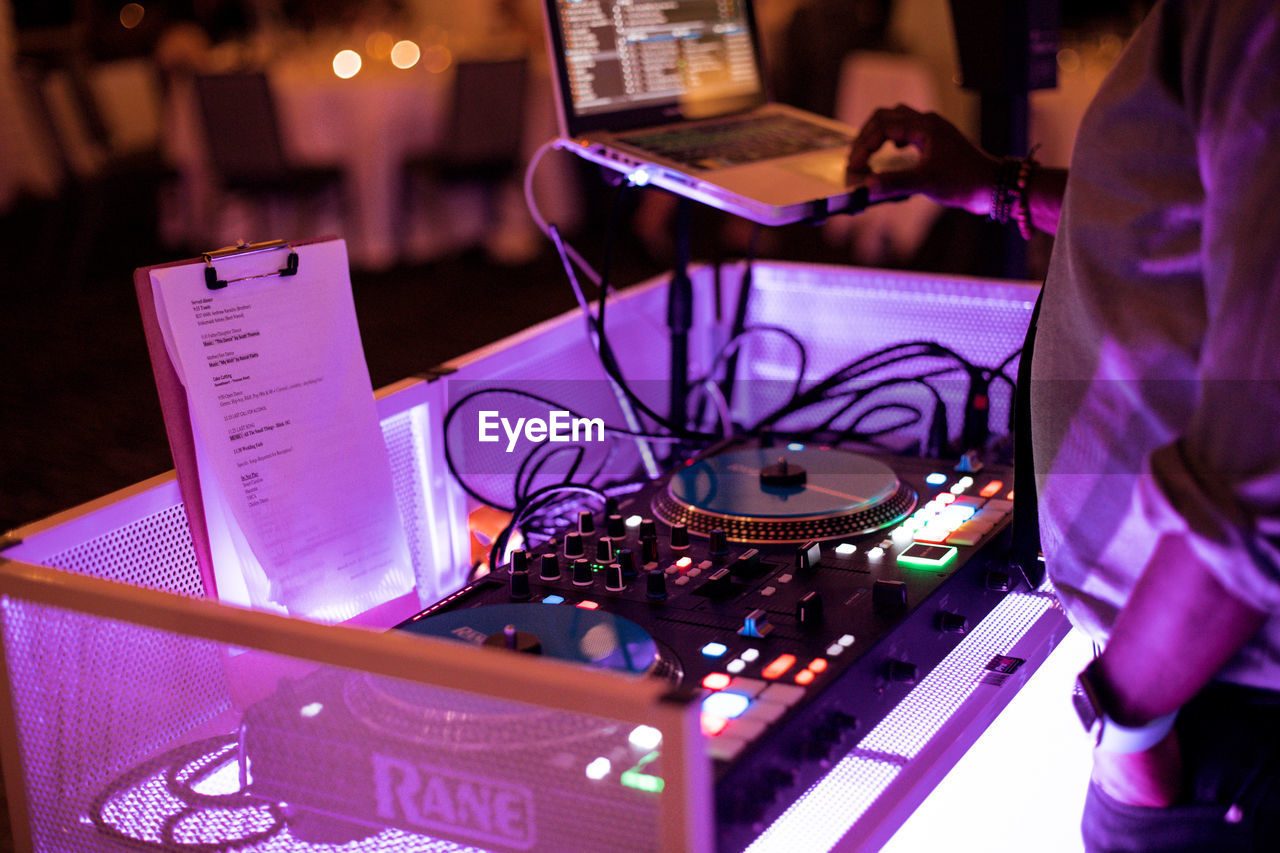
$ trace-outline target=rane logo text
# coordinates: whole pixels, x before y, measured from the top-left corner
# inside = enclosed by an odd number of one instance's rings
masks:
[[[451,772],[444,769],[375,753],[372,757],[378,816],[399,826],[432,830],[454,840],[474,840],[499,843],[517,849],[530,849],[535,841],[533,796],[531,791],[506,782]]]

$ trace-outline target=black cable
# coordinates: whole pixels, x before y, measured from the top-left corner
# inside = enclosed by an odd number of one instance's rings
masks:
[[[538,502],[551,495],[563,492],[576,492],[600,498],[602,502],[607,501],[607,495],[601,490],[586,484],[576,483],[562,483],[541,488],[530,494],[525,503],[513,511],[512,519],[495,538],[490,550],[489,561],[490,568],[496,568],[506,549],[506,545],[512,532],[518,529],[525,516]]]
[[[453,478],[468,496],[486,505],[505,511],[513,511],[518,502],[513,488],[513,503],[509,506],[500,504],[489,497],[482,495],[467,483],[455,460],[450,439],[450,428],[454,419],[465,404],[478,397],[489,394],[508,394],[542,403],[552,410],[565,411],[576,417],[582,417],[579,413],[541,395],[515,388],[495,387],[478,389],[466,394],[449,407],[442,422],[444,453],[446,465]],[[651,440],[668,441],[675,439],[668,435],[635,431],[605,424],[604,431],[625,437],[638,437]]]
[[[730,332],[730,340],[737,338],[745,329],[749,308],[749,302],[753,287],[754,264],[758,249],[758,241],[763,228],[758,223],[754,223],[748,242],[748,251],[738,293],[733,321]],[[721,387],[721,391],[727,405],[731,407],[736,379],[738,360],[738,355],[735,351],[734,355],[726,365],[725,377]]]
[[[667,418],[657,413],[634,393],[622,372],[607,341],[595,326],[595,319],[588,311],[586,317],[589,328],[594,331],[593,344],[606,374],[614,381],[633,406],[654,423],[680,439],[695,442],[713,441],[717,436],[677,427]],[[577,281],[567,247],[554,224],[550,230],[562,264],[577,294],[581,294],[581,288]],[[585,312],[586,308],[585,296],[579,300]]]

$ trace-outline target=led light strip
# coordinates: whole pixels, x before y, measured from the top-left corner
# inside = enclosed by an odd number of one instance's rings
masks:
[[[995,655],[1006,654],[1054,603],[1050,594],[1011,593],[860,742],[857,749],[840,761],[827,775],[803,794],[746,849],[747,853],[794,853],[795,849],[828,850],[844,836],[896,777],[902,765],[866,756],[873,752],[910,759],[920,751],[975,689],[986,664]]]

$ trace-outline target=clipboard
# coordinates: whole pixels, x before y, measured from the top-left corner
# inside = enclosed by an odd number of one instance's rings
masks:
[[[211,533],[209,511],[205,503],[206,488],[222,488],[226,483],[201,471],[201,455],[208,465],[208,448],[199,448],[191,398],[169,348],[175,340],[166,341],[166,327],[173,315],[162,317],[156,298],[157,271],[163,279],[167,270],[200,265],[204,287],[209,294],[232,294],[236,288],[264,287],[267,279],[305,294],[309,284],[314,287],[318,271],[307,271],[307,248],[338,242],[339,246],[324,248],[324,257],[336,256],[338,248],[345,264],[345,247],[333,236],[289,243],[281,240],[248,244],[207,252],[198,257],[134,270],[134,284],[164,421],[205,595],[227,601],[229,590],[219,588],[219,567],[214,565],[219,543]],[[388,614],[404,615],[417,609],[417,594],[412,565],[405,566],[410,588],[339,619],[284,608],[284,612],[309,618],[363,624],[394,624]],[[252,261],[254,272],[245,276],[243,259],[251,255],[262,255]],[[396,534],[403,536],[397,511],[392,518]],[[231,602],[260,606],[258,602],[237,601],[233,591]],[[193,288],[190,277],[183,274],[184,288]],[[367,382],[362,350],[357,354]],[[371,387],[368,401],[372,412],[373,400]],[[400,584],[403,579],[398,575],[393,583]],[[352,330],[358,344],[358,330]],[[225,563],[222,577],[227,578]],[[313,258],[322,253],[312,251]]]
[[[292,267],[291,275],[296,275],[298,263],[295,247],[335,239],[329,235],[295,244],[277,240],[254,244],[245,243],[204,253],[199,257],[139,268],[134,271],[134,284],[167,436],[178,477],[179,490],[184,506],[205,594],[210,598],[218,598],[209,533],[202,499],[195,443],[186,391],[169,356],[164,341],[154,297],[152,274],[153,270],[190,265],[203,261],[210,272],[216,270],[214,259],[244,253],[286,250],[292,259],[284,268]],[[228,279],[218,279],[215,272],[212,289],[228,286]]]

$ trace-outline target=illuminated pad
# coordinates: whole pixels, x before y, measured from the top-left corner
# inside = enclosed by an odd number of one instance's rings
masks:
[[[897,563],[909,566],[931,568],[943,568],[954,560],[958,552],[957,547],[916,542],[901,552],[897,558]]]

